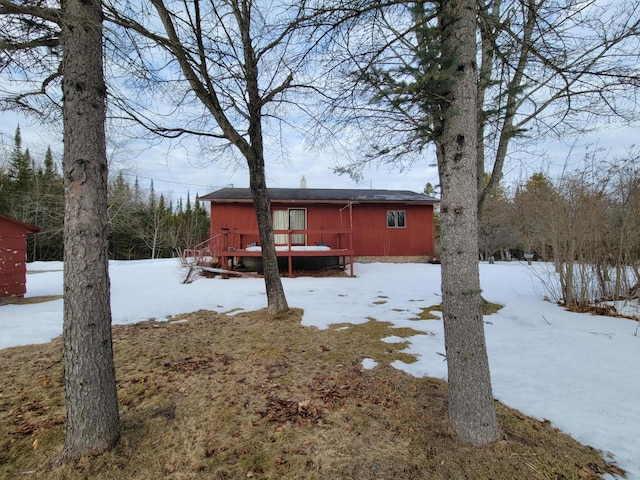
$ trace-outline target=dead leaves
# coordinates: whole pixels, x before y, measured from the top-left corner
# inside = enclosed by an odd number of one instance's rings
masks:
[[[398,396],[393,393],[393,386],[386,381],[381,379],[364,375],[359,369],[340,371],[335,375],[317,375],[306,387],[310,399],[301,400],[282,398],[282,392],[276,394],[272,389],[269,393],[264,409],[258,412],[262,418],[268,422],[276,423],[281,427],[287,425],[295,427],[311,425],[318,425],[323,419],[324,411],[342,406],[348,401],[352,401],[358,407],[369,405],[380,405],[386,408],[391,408],[399,402]]]
[[[207,356],[198,358],[187,357],[172,363],[165,363],[165,367],[172,371],[183,373],[191,373],[193,374],[210,367],[210,366],[216,359],[212,356]]]
[[[163,366],[173,372],[182,373],[187,375],[192,374],[196,374],[207,369],[219,369],[223,370],[233,362],[233,358],[225,353],[209,356],[202,356],[194,357],[188,356],[174,362],[166,362]]]
[[[29,402],[15,408],[9,412],[9,418],[14,427],[11,433],[19,435],[31,435],[36,433],[43,429],[57,425],[61,425],[65,423],[65,419],[63,415],[43,416],[46,412],[37,402]]]
[[[601,304],[591,305],[571,305],[565,306],[566,310],[577,313],[589,313],[593,315],[601,316],[605,316],[617,318],[624,318],[638,321],[638,319],[636,316],[626,315],[621,313],[617,310],[615,306],[602,303]]]
[[[387,380],[363,374],[358,368],[351,371],[346,371],[337,376],[319,375],[314,378],[309,388],[320,397],[327,408],[331,408],[335,405],[342,405],[349,398],[354,399],[358,407],[366,404],[375,405],[381,405],[387,408],[391,408],[399,402],[399,397],[394,391],[394,386]]]
[[[602,474],[607,474],[614,475],[622,477],[626,476],[626,472],[615,465],[610,463],[606,464],[604,472],[596,463],[590,463],[584,466],[576,465],[577,470],[578,469],[577,473],[580,478],[591,480],[594,479],[598,479],[602,478]]]
[[[322,417],[322,407],[312,405],[308,400],[303,401],[287,400],[272,396],[268,400],[263,411],[259,412],[262,418],[269,422],[277,423],[281,426],[288,424],[295,427],[299,427],[305,425],[316,425]]]

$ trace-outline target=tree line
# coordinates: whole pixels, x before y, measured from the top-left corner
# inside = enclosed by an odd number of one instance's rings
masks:
[[[626,158],[617,158],[613,161],[593,161],[592,157],[583,166],[554,179],[541,172],[531,175],[525,182],[510,189],[503,185],[494,192],[487,201],[486,211],[480,224],[479,239],[480,257],[486,259],[493,257],[506,261],[514,257],[522,259],[526,255],[553,264],[556,277],[545,282],[548,295],[568,306],[585,307],[604,300],[616,300],[637,296],[640,277],[640,151],[631,151]]]
[[[108,244],[109,259],[141,259],[171,257],[209,237],[209,220],[207,211],[197,199],[192,202],[189,193],[185,202],[181,197],[176,203],[167,200],[163,193],[156,194],[152,180],[147,190],[142,188],[137,177],[131,183],[121,170],[108,181],[107,202],[109,231]],[[0,212],[22,222],[38,226],[41,230],[39,234],[27,236],[27,261],[40,261],[63,260],[63,236],[64,214],[63,178],[53,157],[52,151],[48,147],[43,159],[36,158],[24,147],[20,127],[16,127],[12,150],[0,158]]]

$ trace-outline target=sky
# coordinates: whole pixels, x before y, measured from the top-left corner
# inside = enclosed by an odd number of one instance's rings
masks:
[[[245,165],[229,162],[227,158],[203,158],[195,138],[179,143],[164,142],[144,143],[135,139],[134,128],[126,132],[109,132],[110,173],[115,176],[120,169],[133,182],[137,176],[142,188],[147,188],[152,179],[156,191],[175,201],[188,193],[204,195],[225,186],[248,187],[249,175]],[[428,182],[435,186],[439,183],[433,150],[427,150],[422,159],[414,164],[412,169],[403,171],[386,167],[371,167],[365,171],[361,182],[357,183],[347,176],[338,176],[331,170],[346,159],[336,157],[331,148],[308,150],[302,138],[285,131],[285,140],[289,146],[286,158],[282,159],[278,148],[267,144],[267,184],[272,187],[298,187],[304,174],[308,188],[355,188],[400,189],[421,192]],[[505,175],[510,182],[524,182],[531,174],[541,170],[556,176],[566,166],[571,169],[576,167],[584,155],[586,146],[598,145],[606,152],[618,154],[635,143],[640,131],[640,124],[630,128],[614,128],[610,124],[576,142],[568,139],[568,144],[540,140],[535,153],[530,151],[514,153],[514,158],[505,167]],[[56,162],[61,163],[62,149],[60,127],[42,125],[31,119],[12,112],[2,111],[0,115],[0,153],[10,150],[16,125],[21,124],[24,142],[36,158],[42,159],[47,146],[52,146]],[[115,78],[110,78],[111,85],[122,87],[123,95],[138,95],[161,112],[170,114],[167,99],[153,93],[146,99],[146,91],[132,89],[131,80],[119,66],[107,63],[106,71]],[[296,123],[296,113],[283,110],[279,113],[285,122]],[[632,39],[621,44],[632,53],[637,51]],[[632,56],[627,67],[637,70],[636,58]],[[173,75],[169,68],[158,74],[162,78]],[[348,147],[356,159],[364,153]],[[157,57],[158,66],[164,65],[164,57]],[[583,38],[593,38],[597,27]],[[309,72],[302,68],[296,75],[302,76]],[[281,10],[267,11],[266,17],[273,15]],[[567,36],[572,32],[572,23],[568,22]],[[266,59],[265,79],[269,74],[269,65]],[[606,14],[608,21],[615,10],[613,8]],[[588,117],[590,124],[601,119]],[[132,139],[125,142],[125,136],[132,133]],[[259,46],[262,36],[258,36],[255,41]],[[178,123],[181,117],[170,118]],[[281,50],[275,49],[271,54],[275,55]],[[271,132],[276,138],[279,132]],[[266,18],[267,23],[274,19]]]
[[[598,449],[627,472],[627,480],[640,480],[640,409],[637,402],[640,397],[640,335],[638,321],[568,312],[556,304],[543,300],[546,285],[552,284],[555,277],[552,265],[537,262],[530,266],[515,262],[480,263],[482,295],[488,300],[505,306],[498,313],[485,317],[485,329],[494,396],[507,405],[539,419],[547,419],[556,427],[583,443]],[[411,320],[424,308],[440,303],[440,266],[427,264],[356,264],[353,278],[282,278],[289,306],[304,309],[302,325],[325,328],[332,323],[364,323],[369,318],[390,322],[396,327],[408,327],[423,332],[408,339],[388,337],[387,342],[407,340],[411,343],[406,351],[417,356],[418,361],[410,365],[397,361],[392,366],[417,377],[429,376],[447,379],[442,320]],[[111,261],[110,266],[112,312],[114,324],[133,323],[153,318],[159,321],[171,321],[171,315],[205,309],[221,312],[252,311],[266,306],[264,280],[255,278],[214,279],[199,277],[191,284],[182,284],[187,272],[175,259],[136,261]],[[46,342],[62,333],[62,299],[43,303],[0,306],[0,348]],[[62,262],[36,262],[28,264],[27,297],[62,294]],[[374,360],[364,359],[362,368],[376,368]],[[629,312],[639,316],[640,308],[629,306]]]
[[[148,189],[152,179],[155,191],[176,202],[190,194],[192,199],[198,194],[203,195],[224,187],[249,187],[249,175],[245,163],[201,158],[196,139],[185,140],[180,144],[167,141],[151,143],[134,140],[126,141],[121,138],[111,141],[109,146],[110,174],[115,175],[121,170],[132,184],[137,176],[141,188]],[[304,138],[292,137],[288,141],[287,158],[283,159],[276,147],[267,151],[266,171],[268,187],[295,188],[300,186],[300,178],[304,175],[308,188],[348,188],[404,190],[422,192],[426,184],[439,185],[434,153],[426,151],[423,159],[415,163],[410,170],[401,171],[385,166],[366,168],[362,181],[357,182],[345,175],[337,175],[332,170],[340,161],[330,148],[311,151],[305,145]],[[521,182],[537,171],[547,172],[551,175],[559,175],[564,168],[573,169],[579,166],[586,150],[597,146],[610,157],[617,154],[621,155],[636,142],[640,132],[640,127],[602,129],[570,145],[560,142],[548,142],[537,146],[535,155],[524,155],[505,164],[505,178],[511,182]],[[56,162],[61,166],[62,154],[61,133],[54,125],[41,125],[33,119],[10,112],[0,112],[0,154],[11,151],[16,126],[20,125],[24,147],[28,147],[34,158],[43,159],[47,146],[51,146]]]
[[[178,197],[186,198],[187,193],[203,195],[224,187],[249,187],[249,174],[246,165],[239,161],[211,160],[201,158],[196,139],[185,140],[181,143],[167,141],[151,143],[135,140],[126,141],[119,139],[110,143],[110,174],[115,176],[120,169],[132,183],[137,176],[142,188],[148,188],[152,178],[156,193],[162,193],[176,201]],[[433,158],[427,157],[410,171],[399,172],[384,166],[367,170],[361,182],[357,182],[344,175],[333,174],[332,168],[338,164],[332,151],[309,151],[302,138],[292,137],[288,140],[286,159],[274,148],[266,152],[267,183],[269,187],[298,188],[304,174],[308,188],[363,188],[409,190],[422,193],[427,181],[436,186],[439,182]],[[56,162],[61,166],[62,154],[61,134],[53,125],[42,125],[33,119],[11,112],[0,112],[0,152],[11,152],[16,126],[20,125],[23,147],[28,147],[33,157],[43,159],[47,146],[51,146]]]

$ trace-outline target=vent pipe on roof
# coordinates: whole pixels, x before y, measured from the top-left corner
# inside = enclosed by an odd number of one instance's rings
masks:
[[[305,176],[303,175],[300,181],[300,188],[302,189],[306,189],[307,187]]]

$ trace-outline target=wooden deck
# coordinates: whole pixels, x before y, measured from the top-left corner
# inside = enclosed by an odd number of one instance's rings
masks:
[[[347,259],[350,266],[350,275],[354,277],[353,266],[354,252],[352,240],[352,229],[323,230],[275,230],[274,235],[287,235],[288,245],[276,245],[276,256],[287,258],[289,278],[293,276],[293,257],[337,257],[340,265],[346,269]],[[262,257],[262,250],[248,241],[259,237],[258,230],[221,229],[221,232],[202,244],[206,246],[208,252],[207,256],[217,257],[221,266],[226,269],[231,258],[231,269],[242,257]],[[331,247],[327,245],[297,245],[292,242],[293,237],[299,239],[302,234],[306,240],[307,235],[321,235],[329,240]]]
[[[288,276],[293,278],[293,258],[298,257],[338,257],[340,265],[345,269],[347,262],[347,258],[349,259],[350,271],[350,275],[354,277],[353,268],[353,263],[354,251],[349,249],[310,250],[295,250],[295,246],[292,250],[275,249],[277,257],[286,257],[288,265]],[[222,265],[227,265],[230,258],[257,257],[263,256],[261,250],[239,249],[225,251],[220,253],[220,261]]]

